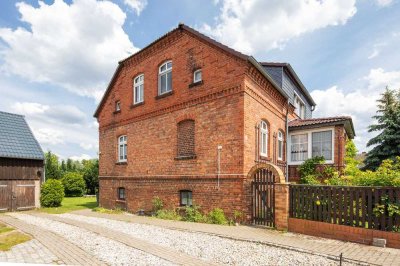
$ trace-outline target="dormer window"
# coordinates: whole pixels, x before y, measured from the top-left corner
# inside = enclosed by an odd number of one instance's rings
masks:
[[[172,91],[172,61],[170,61],[163,63],[159,68],[159,81],[158,79],[159,89],[158,94],[161,95]]]
[[[115,111],[117,112],[121,111],[121,105],[120,101],[116,101],[115,106]]]
[[[202,80],[202,71],[203,70],[199,69],[195,71],[194,70],[193,83],[201,82]]]
[[[306,118],[305,117],[305,105],[303,101],[301,99],[296,93],[294,99],[295,113],[302,119]]]

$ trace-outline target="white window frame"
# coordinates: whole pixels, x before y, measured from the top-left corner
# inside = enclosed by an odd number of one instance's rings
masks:
[[[303,100],[301,98],[295,91],[294,93],[294,98],[295,114],[297,114],[301,119],[305,119],[305,104]],[[298,100],[299,104],[299,106],[297,106],[296,100]]]
[[[260,148],[259,146],[260,151],[259,152],[261,156],[268,157],[268,144],[269,138],[268,123],[263,120],[262,120],[259,125],[259,136]],[[263,135],[265,135],[265,143],[264,143],[263,139]],[[265,144],[265,152],[263,150]],[[264,127],[265,125],[265,129]]]
[[[335,148],[335,141],[334,143],[335,137],[335,132],[334,127],[325,127],[323,128],[314,129],[308,130],[301,130],[290,133],[288,137],[287,153],[287,160],[289,165],[299,165],[303,163],[305,161],[292,161],[291,158],[291,137],[292,135],[307,134],[308,144],[308,158],[312,158],[312,133],[319,132],[328,131],[332,131],[332,159],[330,160],[326,160],[325,163],[328,164],[333,164],[334,162]]]
[[[134,78],[133,93],[133,103],[135,104],[142,103],[144,100],[144,74],[140,74]],[[140,98],[137,102],[136,95],[137,89],[138,88]]]
[[[115,111],[117,112],[121,111],[121,102],[120,101],[116,101],[115,106]]]
[[[172,89],[172,84],[171,85],[171,89],[169,90],[167,90],[168,88],[168,79],[166,78],[166,91],[165,91],[161,93],[161,77],[168,74],[170,72],[172,76],[172,67],[173,69],[172,62],[171,60],[170,60],[165,62],[159,67],[158,82],[158,95],[162,95],[170,92],[174,89]],[[165,70],[161,71],[161,69],[164,65],[165,66]],[[169,68],[168,69],[168,64],[171,63],[171,67]],[[171,75],[171,81],[172,83],[172,77]]]
[[[277,156],[279,161],[280,159],[282,162],[284,155],[284,135],[282,131],[280,129],[278,132],[278,138],[277,136],[278,143],[277,148],[278,148],[277,152],[278,156]],[[279,154],[280,149],[282,154]]]
[[[127,162],[127,136],[125,135],[123,135],[118,137],[118,162]]]
[[[196,69],[198,70],[194,71],[193,76],[193,83],[201,82],[202,80],[202,69]],[[200,73],[200,79],[196,80],[196,74],[199,73]]]

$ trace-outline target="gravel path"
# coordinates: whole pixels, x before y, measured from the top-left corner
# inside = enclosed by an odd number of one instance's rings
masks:
[[[71,214],[62,214],[58,216],[84,222],[94,224],[115,230],[125,234],[133,236],[162,246],[166,246],[199,258],[216,263],[232,265],[338,265],[338,262],[321,256],[306,254],[299,252],[260,244],[228,239],[201,233],[180,231],[149,225],[131,223],[101,218],[90,217]]]
[[[12,216],[27,223],[35,225],[60,235],[81,248],[87,252],[92,254],[100,260],[112,265],[174,265],[169,262],[154,256],[101,236],[83,229],[77,227],[43,218],[41,218],[30,215],[19,213],[13,213]]]

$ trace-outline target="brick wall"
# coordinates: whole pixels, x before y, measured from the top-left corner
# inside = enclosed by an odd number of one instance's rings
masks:
[[[387,246],[394,248],[400,248],[400,242],[399,233],[382,231],[370,229],[360,228],[314,221],[293,218],[289,218],[288,229],[289,231],[304,234],[315,236],[341,240],[360,243],[369,245],[372,244],[372,238],[383,238],[387,240]]]

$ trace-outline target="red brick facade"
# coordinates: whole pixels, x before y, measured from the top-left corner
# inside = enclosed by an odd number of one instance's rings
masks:
[[[180,203],[180,190],[190,190],[193,194],[193,203],[202,207],[205,212],[220,206],[229,215],[236,210],[244,212],[250,219],[251,209],[251,179],[246,176],[254,165],[261,162],[269,162],[280,166],[284,172],[286,168],[286,154],[278,162],[277,149],[277,135],[279,130],[286,136],[287,116],[295,118],[294,110],[280,90],[247,57],[184,28],[179,27],[129,58],[121,62],[96,113],[99,123],[100,159],[100,205],[109,208],[121,207],[133,212],[151,210],[153,197],[159,196],[169,208],[178,207]],[[172,61],[172,92],[158,96],[159,79],[158,75],[159,67],[167,61]],[[144,103],[133,104],[133,78],[144,74]],[[260,156],[259,145],[259,126],[261,121],[265,121],[268,127],[267,152],[265,156]],[[127,162],[118,162],[118,136],[127,135]],[[202,82],[193,83],[193,72],[202,69]],[[126,200],[118,200],[117,191],[119,187],[125,188]],[[116,111],[116,102],[120,102],[120,110]]]

